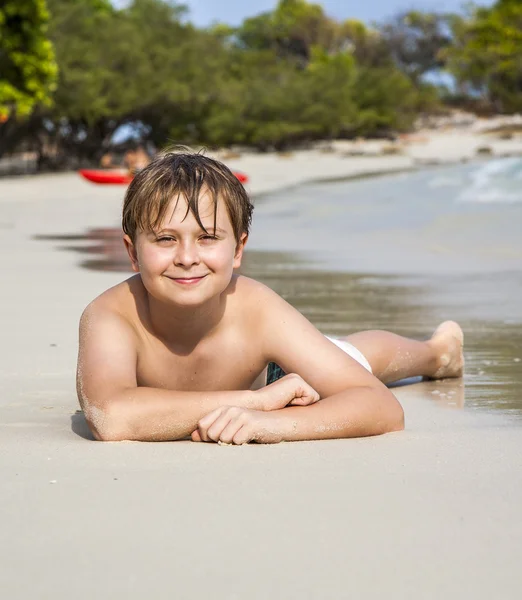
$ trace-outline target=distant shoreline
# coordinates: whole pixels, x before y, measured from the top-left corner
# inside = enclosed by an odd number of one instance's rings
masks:
[[[292,188],[307,183],[342,181],[406,172],[413,172],[428,168],[447,166],[511,157],[522,157],[522,135],[514,135],[508,140],[501,134],[491,134],[469,128],[451,128],[444,131],[432,130],[420,131],[413,135],[404,137],[396,142],[384,142],[380,140],[365,140],[325,142],[313,149],[290,152],[261,154],[249,151],[234,153],[227,150],[208,154],[226,163],[230,168],[245,172],[250,178],[247,188],[254,198],[265,194]]]
[[[367,139],[325,141],[316,143],[312,148],[292,151],[260,153],[252,150],[237,148],[206,152],[210,156],[219,159],[232,169],[246,173],[250,179],[246,187],[252,196],[258,198],[265,194],[293,188],[302,184],[341,181],[416,171],[423,169],[507,157],[522,157],[522,117],[497,117],[490,119],[479,119],[466,115],[456,116],[452,120],[442,119],[435,129],[419,129],[414,133],[400,136],[396,141]],[[7,180],[11,178],[65,176],[75,171],[8,174],[3,175],[0,163],[0,179]]]

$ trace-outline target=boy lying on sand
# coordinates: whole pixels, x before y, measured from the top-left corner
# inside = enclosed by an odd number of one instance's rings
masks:
[[[127,191],[123,209],[124,242],[136,275],[101,294],[86,309],[81,317],[77,385],[79,400],[95,439],[106,441],[130,440],[151,441],[178,440],[190,436],[193,441],[241,444],[367,436],[400,430],[405,426],[402,407],[385,384],[413,375],[435,378],[460,377],[463,370],[462,331],[456,323],[446,322],[439,326],[429,341],[419,342],[382,331],[364,331],[339,340],[326,338],[301,314],[270,289],[256,281],[233,273],[240,265],[248,235],[253,207],[242,185],[226,166],[201,154],[168,153],[154,161],[136,176]]]

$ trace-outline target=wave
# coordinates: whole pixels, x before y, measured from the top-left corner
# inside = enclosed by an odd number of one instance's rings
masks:
[[[520,183],[522,176],[522,158],[506,158],[491,161],[478,167],[469,174],[470,181],[465,190],[461,192],[457,198],[457,202],[494,203],[517,203],[522,202],[522,187]]]

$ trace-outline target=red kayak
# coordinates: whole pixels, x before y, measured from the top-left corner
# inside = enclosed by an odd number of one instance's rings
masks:
[[[85,179],[94,183],[103,184],[127,184],[131,182],[133,177],[126,169],[80,169],[79,174]]]
[[[244,184],[248,182],[248,176],[245,174],[241,172],[235,171],[233,171],[234,174],[239,181]]]
[[[129,184],[134,176],[124,169],[80,169],[79,174],[85,179],[94,183],[101,184]],[[244,184],[248,182],[248,176],[241,172],[234,172],[234,174],[240,182]]]

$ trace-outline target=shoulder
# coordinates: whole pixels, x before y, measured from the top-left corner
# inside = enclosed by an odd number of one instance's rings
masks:
[[[280,296],[268,286],[255,279],[241,275],[237,275],[233,281],[235,287],[235,291],[239,293],[243,297],[251,299],[260,295],[264,298],[269,298],[271,297],[280,298]]]
[[[267,343],[272,337],[282,335],[288,325],[294,326],[298,323],[308,322],[299,311],[268,286],[256,280],[241,276],[237,280],[235,294],[239,308],[233,311],[243,316],[242,322],[251,332]]]
[[[134,276],[102,293],[86,306],[80,318],[80,331],[96,329],[112,324],[111,330],[116,327],[130,332],[134,331],[140,308],[144,301],[144,289],[140,277]]]
[[[233,293],[234,297],[241,308],[246,310],[251,315],[261,316],[264,314],[270,314],[274,307],[291,306],[283,299],[276,292],[266,285],[254,279],[239,275],[233,281]]]

